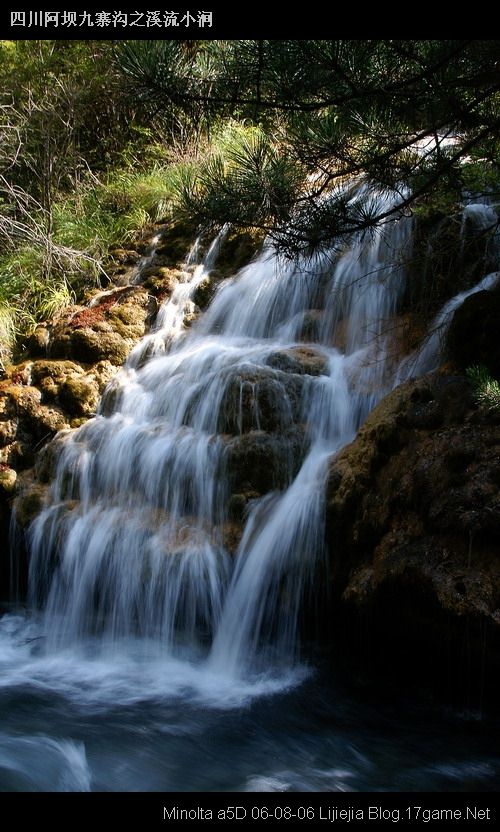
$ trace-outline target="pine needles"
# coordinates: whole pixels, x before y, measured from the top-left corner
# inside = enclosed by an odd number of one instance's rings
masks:
[[[475,398],[479,406],[490,412],[500,413],[500,382],[492,377],[487,368],[483,365],[475,365],[467,368],[466,373],[473,386]]]

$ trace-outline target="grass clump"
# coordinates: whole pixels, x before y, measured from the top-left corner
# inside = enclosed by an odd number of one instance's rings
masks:
[[[491,412],[500,413],[500,382],[492,377],[487,368],[483,365],[475,365],[467,368],[466,373],[473,386],[476,402],[482,407]]]

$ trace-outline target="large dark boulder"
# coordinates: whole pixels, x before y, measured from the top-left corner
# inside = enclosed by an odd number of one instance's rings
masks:
[[[232,494],[250,493],[254,496],[260,496],[272,490],[286,488],[298,471],[305,454],[306,446],[304,432],[299,428],[293,428],[279,433],[267,433],[263,431],[253,431],[228,440],[224,462],[229,478],[229,489]]]
[[[500,289],[492,291],[484,291],[478,292],[468,297],[455,313],[448,332],[447,347],[449,358],[464,369],[472,365],[483,364],[496,377],[500,377]]]

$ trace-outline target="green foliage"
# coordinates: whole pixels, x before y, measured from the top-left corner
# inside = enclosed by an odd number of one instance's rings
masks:
[[[440,200],[456,204],[463,190],[498,189],[498,133],[500,126],[500,76],[497,41],[424,40],[246,41],[184,43],[175,41],[131,42],[118,49],[120,63],[135,93],[145,102],[184,114],[190,123],[204,121],[212,126],[219,118],[237,117],[259,124],[264,136],[249,151],[238,154],[232,171],[217,158],[212,158],[198,183],[193,176],[184,185],[183,199],[202,224],[233,222],[265,226],[283,250],[291,254],[313,248],[329,247],[334,238],[371,227],[381,220],[396,219],[424,198],[440,193]],[[362,207],[345,199],[343,185],[347,176],[362,176],[392,193],[394,200],[376,214],[369,203]],[[468,160],[481,158],[490,169],[485,180],[476,182]]]
[[[123,216],[107,206],[99,187],[90,189],[84,194],[80,194],[74,199],[64,199],[54,205],[53,216],[53,228],[54,240],[61,245],[70,247],[87,254],[99,261],[106,257],[110,247],[124,241],[130,234],[130,227]],[[135,228],[140,227],[142,223],[138,223]]]
[[[475,365],[467,368],[466,373],[473,386],[476,400],[480,406],[492,412],[500,412],[500,382],[492,377],[487,368],[482,365]]]
[[[11,358],[16,342],[32,330],[38,321],[52,319],[76,299],[67,279],[60,273],[52,272],[49,278],[44,278],[44,253],[37,247],[24,246],[0,258],[0,357],[3,366]]]
[[[381,220],[371,183],[393,197],[382,217],[384,222],[416,209],[424,218],[457,206],[463,190],[493,195],[499,191],[500,74],[496,41],[384,41],[370,40],[192,41],[164,40],[132,42],[60,40],[0,41],[0,341],[9,352],[16,334],[22,337],[38,319],[49,317],[102,275],[111,250],[128,242],[148,223],[189,219],[204,230],[225,224],[262,229],[289,257],[331,246],[333,238],[373,227]],[[366,179],[365,199],[353,199],[348,182],[354,177]]]
[[[289,160],[277,143],[260,127],[232,120],[213,133],[211,141],[197,157],[175,167],[171,181],[173,198],[180,216],[192,220],[205,227],[218,223],[221,216],[227,214],[228,220],[235,225],[267,228],[270,216],[279,217],[285,222],[290,218],[304,183],[305,171],[297,161]]]
[[[11,304],[0,299],[0,369],[3,369],[10,360],[14,347],[16,339],[16,329],[15,312]]]
[[[27,189],[46,209],[61,189],[69,191],[77,184],[87,169],[102,170],[117,162],[123,149],[133,137],[138,146],[138,136],[132,134],[133,114],[132,101],[124,94],[122,77],[114,63],[115,44],[105,41],[14,41],[0,49],[0,102],[13,107],[9,121],[10,132],[16,134],[20,144],[14,159],[10,159],[10,170],[18,185]]]
[[[174,195],[177,182],[178,171],[176,165],[164,166],[154,165],[150,170],[144,170],[130,169],[126,168],[115,171],[108,179],[102,193],[104,201],[122,213],[124,222],[128,225],[129,229],[137,229],[149,222],[157,222],[171,217],[174,206]]]
[[[475,150],[463,163],[461,171],[464,189],[473,194],[486,194],[493,198],[500,198],[500,140],[491,140]]]
[[[38,321],[55,316],[102,276],[110,250],[127,242],[146,224],[171,215],[172,206],[169,164],[173,155],[158,143],[154,125],[135,121],[133,100],[124,94],[123,78],[114,61],[114,43],[97,41],[1,41],[0,46],[0,357],[4,363],[12,352],[16,339],[22,341]]]
[[[125,168],[114,170],[103,183],[94,177],[88,177],[72,195],[60,195],[52,206],[50,236],[43,232],[45,214],[30,203],[30,225],[25,227],[25,241],[20,243],[18,239],[4,240],[4,251],[0,258],[0,307],[3,317],[0,323],[0,358],[4,362],[11,353],[16,339],[22,340],[39,321],[52,318],[77,299],[83,290],[98,280],[113,248],[132,240],[144,225],[171,217],[178,206],[180,183],[190,163],[180,163],[169,167],[156,165],[148,170]]]
[[[125,156],[132,143],[136,155],[151,138],[149,132],[134,131],[133,102],[124,94],[123,79],[113,59],[115,47],[111,41],[0,41],[0,306],[2,313],[0,347],[3,362],[13,349],[15,338],[22,339],[38,320],[50,318],[74,300],[78,290],[95,281],[102,271],[101,260],[106,257],[110,246],[122,242],[133,224],[136,231],[148,217],[138,208],[125,217],[111,205],[111,197],[104,198],[99,175],[105,179],[112,164],[126,163]]]

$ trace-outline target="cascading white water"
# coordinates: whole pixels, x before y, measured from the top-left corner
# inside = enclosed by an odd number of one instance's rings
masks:
[[[177,657],[203,656],[212,643],[205,665],[209,673],[238,678],[277,663],[288,663],[296,656],[298,616],[302,596],[323,553],[323,485],[329,456],[352,438],[374,403],[391,387],[392,373],[386,331],[403,289],[403,265],[411,243],[411,220],[403,218],[367,236],[355,235],[342,252],[329,252],[308,263],[284,266],[269,247],[237,276],[223,282],[207,312],[187,333],[181,324],[195,290],[213,265],[220,239],[213,244],[202,266],[186,266],[186,276],[160,311],[155,331],[143,340],[105,394],[98,416],[64,439],[50,503],[31,526],[30,599],[41,606],[48,650],[57,650],[95,636],[108,645],[135,636]],[[265,391],[272,408],[274,443],[280,435],[284,473],[281,488],[251,502],[243,535],[233,564],[224,544],[231,479],[229,456],[237,433],[260,437],[263,424],[262,399]],[[294,367],[294,350],[301,348],[309,320],[316,320],[313,355],[324,365],[314,376]],[[286,436],[298,425],[304,426],[301,452],[286,446]],[[369,193],[364,185],[351,197],[389,202],[385,195]],[[242,402],[250,389],[250,408]]]
[[[297,266],[283,265],[270,248],[239,274],[223,282],[207,312],[187,330],[182,319],[194,311],[194,292],[213,264],[219,241],[215,241],[203,265],[186,263],[183,276],[159,314],[155,330],[140,343],[104,395],[97,418],[57,440],[60,456],[48,506],[31,526],[30,612],[14,611],[0,617],[0,707],[3,719],[0,758],[0,789],[168,791],[205,790],[357,790],[494,788],[500,769],[494,737],[464,755],[464,733],[451,718],[446,735],[439,717],[440,747],[430,741],[427,714],[419,721],[415,709],[385,713],[347,698],[329,677],[326,689],[320,677],[289,692],[306,674],[297,661],[301,602],[323,558],[324,480],[331,454],[350,440],[373,405],[393,386],[398,370],[389,324],[404,287],[404,263],[411,253],[411,219],[402,219],[379,230],[370,238],[355,237],[342,249]],[[231,506],[243,498],[247,494],[243,533],[235,554],[230,554]],[[439,315],[444,325],[468,292],[450,300]],[[260,486],[255,487],[252,460],[262,466]],[[497,278],[491,275],[473,290],[491,287]],[[255,697],[280,691],[281,695],[259,703]],[[408,761],[408,741],[415,752]]]

